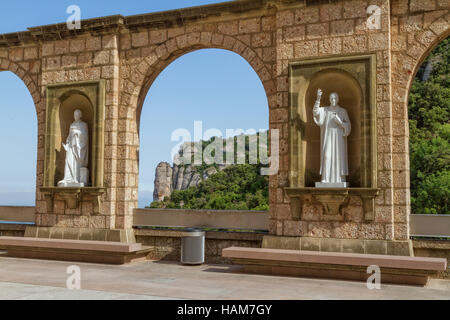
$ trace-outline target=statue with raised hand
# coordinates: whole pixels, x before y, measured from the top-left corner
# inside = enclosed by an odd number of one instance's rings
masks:
[[[348,168],[347,137],[351,134],[351,123],[346,110],[339,106],[339,95],[336,93],[331,93],[330,98],[330,106],[321,107],[321,100],[323,93],[321,89],[318,89],[316,102],[313,109],[314,121],[321,129],[321,157],[320,172],[322,179],[321,183],[316,183],[316,187],[348,187],[346,180],[349,171]]]

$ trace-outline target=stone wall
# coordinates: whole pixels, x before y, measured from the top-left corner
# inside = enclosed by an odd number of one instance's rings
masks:
[[[312,204],[303,206],[302,220],[295,220],[291,211],[290,200],[286,195],[283,188],[290,185],[283,166],[278,176],[271,177],[271,212],[272,216],[271,233],[277,235],[328,238],[387,240],[408,240],[410,207],[409,188],[409,172],[407,100],[410,86],[415,73],[429,51],[443,38],[449,34],[449,17],[448,10],[450,5],[448,1],[340,1],[332,4],[312,5],[298,9],[278,10],[277,15],[277,74],[278,113],[284,124],[270,125],[286,131],[289,104],[288,97],[288,63],[292,61],[322,57],[357,55],[368,53],[376,53],[377,61],[376,71],[377,149],[378,162],[377,166],[379,195],[376,199],[375,221],[366,223],[362,211],[361,201],[355,197],[351,197],[348,206],[342,210],[339,216],[323,215],[323,207]],[[373,3],[381,8],[381,30],[368,30],[366,25],[367,17],[366,8]],[[286,147],[281,143],[282,164],[288,161],[283,153]]]
[[[377,204],[374,221],[365,223],[361,199],[351,196],[348,206],[341,210],[341,215],[325,215],[321,205],[311,203],[304,205],[301,220],[293,220],[289,198],[285,195],[283,189],[289,182],[280,180],[279,174],[276,192],[277,198],[272,200],[277,203],[271,207],[277,235],[329,238],[366,239],[376,240],[387,239],[394,240],[392,214],[393,210],[392,193],[392,173],[390,168],[391,148],[389,143],[391,132],[383,130],[385,122],[389,122],[390,114],[381,110],[389,109],[391,99],[390,94],[390,27],[389,22],[390,2],[383,1],[341,1],[333,4],[310,6],[293,11],[289,10],[277,12],[277,33],[279,41],[277,59],[278,93],[283,96],[283,113],[287,113],[289,107],[288,96],[288,63],[295,58],[300,60],[322,57],[356,55],[371,53],[376,54],[376,84],[378,92],[376,102],[377,114],[378,142],[377,151],[380,161],[378,165],[378,187],[383,189],[376,199]],[[381,9],[381,29],[368,30],[367,25],[367,8],[371,4],[378,5]]]
[[[115,228],[115,211],[116,207],[115,198],[115,176],[116,168],[115,155],[117,142],[110,137],[116,136],[117,120],[118,83],[119,71],[117,67],[118,59],[118,44],[116,35],[87,35],[77,38],[67,38],[55,41],[45,41],[40,46],[27,43],[0,49],[1,69],[12,71],[22,78],[32,94],[38,117],[38,150],[37,173],[36,224],[43,226],[108,228]],[[44,158],[46,94],[46,86],[51,84],[100,79],[106,79],[107,111],[105,127],[107,137],[105,143],[106,156],[104,173],[105,177],[104,183],[107,188],[107,192],[102,201],[101,215],[93,215],[92,202],[82,202],[77,209],[69,209],[61,199],[54,201],[53,208],[47,208],[46,202],[39,188],[43,186],[44,170]]]
[[[222,232],[206,232],[205,247],[205,262],[212,264],[230,264],[231,261],[222,257],[222,250],[231,246],[261,248],[262,240],[264,234],[258,233],[244,233]],[[146,230],[135,230],[136,241],[152,248],[149,258],[154,260],[173,261],[180,261],[181,257],[181,240],[176,231]]]
[[[134,209],[133,223],[135,227],[146,226],[172,227],[203,228],[226,230],[257,230],[268,231],[268,225],[269,215],[267,211],[244,210],[205,210],[183,209],[165,209],[148,208],[144,209]]]
[[[0,236],[18,237],[22,237],[24,236],[27,225],[19,224],[7,224],[1,223],[0,226]]]
[[[275,239],[274,237],[265,237],[265,233],[206,232],[205,251],[205,257],[206,263],[215,264],[227,264],[231,263],[229,260],[221,257],[221,253],[222,249],[234,246],[261,248],[264,240],[266,244],[272,240],[283,241],[286,249],[299,250],[321,250],[317,247],[314,247],[314,241],[320,239],[315,239],[307,238],[307,243],[302,245],[297,239],[287,237]],[[146,246],[153,247],[148,259],[167,261],[180,261],[181,253],[181,238],[176,235],[177,231],[145,230],[135,230],[136,241]],[[450,279],[450,241],[438,240],[413,240],[413,245],[415,256],[422,257],[428,257],[445,258],[449,261],[447,271],[438,274],[438,278]],[[5,224],[0,223],[0,236],[4,236],[23,237],[26,229],[28,225],[20,224]],[[353,251],[343,250],[346,252],[355,252]],[[329,245],[335,245],[335,243],[329,243]],[[336,251],[333,248],[328,251]],[[5,249],[0,246],[0,250]],[[308,247],[306,244],[313,245]],[[347,249],[351,249],[350,245]]]
[[[27,225],[19,224],[10,224],[0,223],[0,237],[22,237],[24,236]],[[5,248],[0,246],[0,250],[5,250]]]
[[[270,200],[271,212],[270,233],[274,235],[402,240],[409,240],[409,218],[410,210],[407,99],[411,82],[420,64],[435,45],[450,33],[449,0],[342,0],[333,2],[280,0],[244,0],[212,5],[203,7],[129,17],[116,16],[83,21],[81,30],[71,31],[66,29],[65,24],[33,28],[24,32],[0,36],[0,69],[12,71],[22,79],[32,95],[38,118],[38,145],[36,223],[41,226],[104,228],[132,228],[133,211],[138,202],[139,125],[142,106],[150,86],[156,78],[172,61],[186,53],[203,48],[218,48],[235,52],[248,61],[258,75],[265,89],[269,104],[270,129],[280,129],[280,171],[270,178]],[[375,222],[367,223],[361,220],[361,204],[355,199],[351,199],[351,205],[338,217],[325,217],[318,206],[306,207],[306,218],[302,221],[295,219],[284,188],[290,186],[288,68],[289,62],[321,57],[337,57],[372,53],[376,55],[377,115],[377,175],[380,194],[376,199]],[[102,79],[106,81],[106,95],[104,185],[106,192],[101,198],[100,213],[95,214],[91,201],[81,201],[77,209],[69,209],[65,201],[54,201],[53,208],[48,208],[40,189],[43,185],[45,150],[46,86],[52,84]],[[370,5],[378,5],[381,9],[381,30],[368,30],[366,24],[368,17],[366,9]]]
[[[417,239],[413,240],[413,244],[414,252],[415,256],[423,257],[442,258],[446,258],[448,263],[447,264],[447,270],[442,272],[438,272],[438,277],[441,278],[450,279],[450,241],[440,240],[423,240]]]
[[[35,218],[35,207],[27,206],[0,206],[0,221],[4,221],[13,222],[13,221],[21,223],[26,222],[34,222]]]

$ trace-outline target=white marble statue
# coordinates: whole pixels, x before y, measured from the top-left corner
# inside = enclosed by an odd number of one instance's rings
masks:
[[[348,167],[347,138],[351,132],[351,124],[346,110],[338,105],[339,97],[337,93],[330,94],[330,101],[331,105],[327,107],[320,107],[322,94],[322,90],[319,88],[316,102],[313,109],[314,121],[321,129],[321,165],[320,173],[323,181],[316,183],[316,187],[343,188],[349,187],[346,178],[349,172]]]
[[[64,175],[64,179],[58,183],[58,187],[85,187],[88,183],[89,172],[87,168],[88,164],[89,135],[88,126],[85,122],[81,121],[82,113],[80,110],[75,110],[74,115],[75,121],[71,124],[68,137],[65,144],[62,144],[66,152]]]

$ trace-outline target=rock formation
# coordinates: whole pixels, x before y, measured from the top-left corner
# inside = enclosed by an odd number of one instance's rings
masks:
[[[156,169],[154,195],[153,193],[154,200],[162,201],[165,197],[169,196],[172,192],[173,188],[172,183],[173,170],[169,163],[165,162],[161,162]]]
[[[190,158],[192,163],[194,159],[193,153],[199,150],[199,143],[186,142],[180,146],[179,151],[174,157],[174,162],[173,166],[166,162],[160,162],[156,169],[154,188],[154,201],[163,201],[165,197],[170,197],[174,189],[175,190],[185,190],[191,187],[198,186],[202,181],[206,180],[214,174],[227,168],[230,165],[222,164],[208,167],[202,171],[198,170],[199,167],[193,164],[184,164],[183,159]],[[233,152],[234,148],[235,137],[225,139],[224,156],[224,160],[226,152]]]
[[[215,167],[211,167],[204,170],[203,175],[198,172],[195,166],[191,165],[173,165],[172,168],[168,162],[162,162],[156,167],[154,190],[154,201],[163,201],[165,197],[170,197],[174,189],[175,190],[185,190],[191,187],[198,186],[200,182],[208,179],[212,175],[218,172]],[[226,169],[226,166],[221,166],[220,170]]]

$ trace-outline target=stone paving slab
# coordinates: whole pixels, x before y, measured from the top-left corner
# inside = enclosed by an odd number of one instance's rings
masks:
[[[409,286],[389,285],[382,285],[381,290],[368,290],[365,283],[346,281],[243,274],[240,266],[220,265],[186,266],[171,262],[147,261],[130,265],[118,266],[9,258],[0,255],[0,299],[133,299],[165,299],[262,300],[266,299],[283,300],[339,299],[348,300],[360,299],[369,300],[400,299],[441,299],[450,300],[450,280],[433,280],[427,288]],[[81,291],[69,291],[65,289],[67,277],[66,270],[70,265],[78,265],[81,270]]]
[[[87,290],[71,290],[64,288],[24,284],[14,283],[0,282],[0,300],[167,300],[167,297],[160,297],[144,295],[137,295],[121,293]]]

